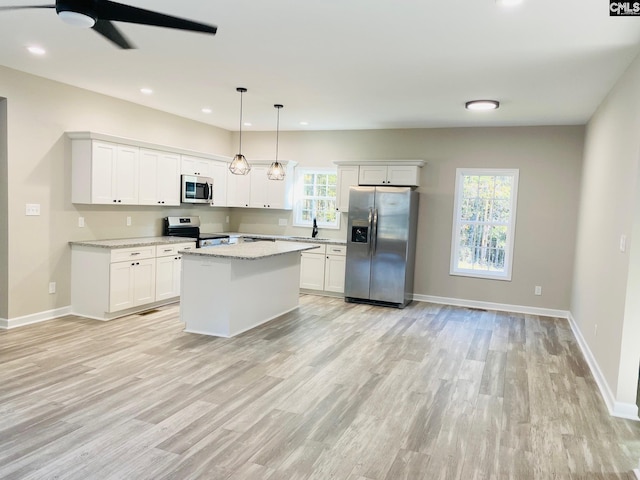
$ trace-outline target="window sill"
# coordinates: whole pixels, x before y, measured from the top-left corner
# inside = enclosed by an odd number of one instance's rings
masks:
[[[475,278],[480,279],[494,280],[503,281],[511,281],[511,274],[502,273],[498,274],[494,273],[482,273],[475,271],[450,271],[450,276],[459,276]]]

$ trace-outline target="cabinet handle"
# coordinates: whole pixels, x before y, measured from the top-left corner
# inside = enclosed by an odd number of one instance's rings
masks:
[[[173,250],[172,249],[164,249],[164,252],[168,252]]]
[[[121,200],[118,200],[118,203],[121,203]]]
[[[131,256],[135,256],[140,255],[140,252],[133,252],[129,255]]]

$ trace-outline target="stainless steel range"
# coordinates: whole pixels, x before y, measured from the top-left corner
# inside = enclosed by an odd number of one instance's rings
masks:
[[[197,239],[197,248],[229,244],[229,235],[217,233],[204,233],[200,231],[200,216],[188,216],[186,217],[164,217],[163,235],[168,236],[176,236]]]

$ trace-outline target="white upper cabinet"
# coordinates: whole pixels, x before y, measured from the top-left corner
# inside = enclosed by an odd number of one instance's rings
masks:
[[[195,175],[205,177],[212,177],[211,164],[212,166],[213,161],[208,159],[184,155],[182,155],[181,160],[181,173],[185,175]]]
[[[265,208],[289,210],[293,208],[293,187],[295,162],[282,162],[285,167],[286,176],[284,180],[270,180],[266,175],[271,162],[259,161],[250,163],[252,169],[248,175],[235,175],[230,172],[228,174],[227,194],[228,206],[258,208]]]
[[[138,196],[140,205],[167,205],[176,206],[180,204],[180,155],[155,150],[141,149],[139,161],[139,194]]]
[[[336,209],[340,212],[348,212],[349,208],[349,190],[351,186],[357,186],[359,179],[359,166],[339,166],[337,169],[337,188]]]
[[[87,139],[72,142],[72,203],[130,205],[138,203],[138,174],[139,148]]]
[[[212,206],[227,206],[228,204],[227,197],[228,163],[220,161],[212,161],[210,165],[210,176],[213,180],[213,197]]]
[[[364,185],[418,186],[420,182],[419,166],[391,165],[386,166],[378,165],[361,165],[359,169],[359,184]]]

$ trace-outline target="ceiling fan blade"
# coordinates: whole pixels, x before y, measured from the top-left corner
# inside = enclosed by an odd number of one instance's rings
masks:
[[[51,8],[55,8],[55,5],[29,5],[27,6],[8,6],[0,7],[0,10],[5,11],[11,10],[28,9],[41,9],[45,8],[49,9]]]
[[[96,3],[96,11],[98,18],[106,20],[117,21],[170,28],[206,33],[214,34],[218,31],[216,26],[201,23],[131,6],[122,4],[108,0],[104,0]]]
[[[123,35],[110,21],[99,19],[92,28],[98,33],[102,35],[112,42],[118,46],[123,49],[131,49],[135,48]]]

